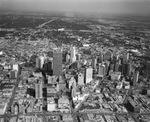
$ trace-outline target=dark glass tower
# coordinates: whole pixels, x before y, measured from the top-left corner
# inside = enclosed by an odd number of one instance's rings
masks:
[[[62,52],[53,52],[53,75],[57,76],[61,76],[62,72]]]

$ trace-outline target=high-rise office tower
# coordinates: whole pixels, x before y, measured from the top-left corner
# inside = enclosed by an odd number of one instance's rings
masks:
[[[125,53],[123,56],[123,62],[124,64],[128,62],[129,58],[129,53]]]
[[[109,51],[107,51],[104,55],[104,60],[106,60],[110,61],[112,56],[111,52]]]
[[[45,64],[49,62],[50,60],[47,58],[45,58],[44,63]]]
[[[70,62],[70,55],[68,53],[66,56],[66,62]]]
[[[68,82],[69,86],[69,89],[71,89],[71,88],[74,82],[75,83],[76,83],[76,79],[73,77],[72,76]]]
[[[52,69],[52,62],[51,61],[47,63],[48,71],[51,71]]]
[[[77,90],[76,82],[73,82],[72,86],[72,90],[71,95],[72,93],[72,98],[76,96],[76,88]]]
[[[100,63],[102,63],[104,60],[104,54],[102,53],[101,52],[98,58],[97,57],[97,62]]]
[[[44,56],[40,56],[40,68],[44,68],[43,67],[45,61],[45,57]]]
[[[110,70],[114,71],[115,64],[113,63],[111,63],[110,66]]]
[[[45,61],[43,67],[44,71],[49,72],[52,70],[52,60],[50,59],[45,59]]]
[[[127,75],[130,76],[131,76],[132,68],[132,64],[130,62],[127,67]]]
[[[119,57],[121,58],[119,60],[120,64],[125,64],[123,61],[123,57]]]
[[[122,73],[125,77],[127,74],[128,64],[123,64],[122,67]]]
[[[115,67],[115,72],[118,72],[119,70],[119,66],[120,66],[118,62],[116,62]]]
[[[36,68],[41,68],[41,61],[39,57],[37,57],[36,60]]]
[[[91,67],[89,67],[85,69],[85,82],[86,84],[91,82],[93,79],[93,68]]]
[[[105,61],[104,66],[105,64],[105,74],[107,75],[109,71],[110,61]]]
[[[113,55],[112,60],[113,63],[116,63],[119,58],[119,55]]]
[[[43,86],[41,81],[40,83],[36,83],[35,86],[35,93],[36,91],[35,95],[37,99],[42,98],[43,98]]]
[[[76,58],[79,62],[81,58],[81,54],[77,54],[76,57]]]
[[[61,76],[62,72],[62,52],[54,52],[53,55],[53,75],[57,76]]]
[[[76,60],[76,47],[71,46],[71,62],[75,62]]]
[[[44,71],[49,72],[52,70],[52,62],[48,61],[50,62],[45,63],[43,66]]]
[[[81,64],[80,61],[77,61],[77,69],[80,69],[81,68]]]
[[[92,59],[92,66],[96,71],[97,65],[97,58],[98,57]]]
[[[44,72],[45,70],[47,73],[48,69],[47,63],[50,61],[47,59],[45,59],[43,66]]]
[[[124,67],[120,64],[119,63],[119,67],[118,71],[121,72],[122,72],[122,67]]]
[[[77,76],[78,85],[84,85],[84,74],[83,73],[79,73]]]
[[[133,85],[137,85],[135,84],[138,82],[139,76],[139,71],[135,71],[134,73],[133,84]]]
[[[118,64],[121,65],[122,65],[122,60],[120,59],[118,59]]]
[[[98,76],[100,77],[104,77],[105,75],[105,65],[103,64],[99,64],[98,71]]]

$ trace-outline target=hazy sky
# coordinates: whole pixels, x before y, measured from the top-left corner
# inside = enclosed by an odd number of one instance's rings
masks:
[[[120,14],[125,13],[144,14],[150,14],[150,0],[0,0],[0,8],[2,9],[11,10],[15,10],[34,11],[45,11],[49,12],[54,11],[73,12],[82,12],[103,13],[114,14],[118,13]]]

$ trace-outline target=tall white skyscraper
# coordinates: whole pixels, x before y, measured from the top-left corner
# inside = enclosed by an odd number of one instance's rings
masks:
[[[76,60],[76,47],[71,46],[71,62],[75,62]]]
[[[139,71],[135,71],[134,73],[133,84],[133,85],[137,85],[135,84],[138,82],[139,76]]]
[[[40,68],[44,68],[43,67],[45,61],[45,57],[44,56],[40,56]]]
[[[78,76],[78,85],[84,85],[84,74],[83,73],[79,73]]]
[[[86,84],[91,82],[93,79],[93,68],[91,67],[89,67],[85,69],[85,82]]]

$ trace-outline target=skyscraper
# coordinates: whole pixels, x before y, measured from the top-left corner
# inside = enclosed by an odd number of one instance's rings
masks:
[[[79,73],[77,77],[78,85],[84,85],[84,74],[83,73]]]
[[[97,61],[98,63],[102,63],[104,59],[104,54],[102,53],[100,53],[99,58],[98,56]]]
[[[105,65],[101,64],[99,64],[98,71],[98,76],[100,77],[104,77],[105,75]]]
[[[135,71],[134,73],[133,84],[133,85],[137,85],[135,84],[138,82],[139,76],[139,71]]]
[[[77,87],[76,86],[76,82],[73,82],[72,86],[72,90],[71,95],[72,93],[72,99],[75,95],[76,97],[76,91]]]
[[[70,55],[68,53],[66,56],[66,62],[70,62]]]
[[[119,58],[119,55],[113,55],[112,60],[113,63],[116,63]]]
[[[52,62],[48,60],[46,61],[45,62],[43,66],[44,71],[49,72],[52,70]]]
[[[40,58],[40,68],[44,68],[43,67],[45,61],[45,57],[43,56],[42,56]]]
[[[62,73],[62,52],[54,52],[53,55],[53,75],[58,76],[60,76]]]
[[[115,64],[111,63],[113,64],[110,64],[110,70],[114,71]]]
[[[43,98],[43,86],[41,81],[40,83],[36,83],[35,86],[35,93],[36,91],[35,95],[37,99],[42,98]]]
[[[39,57],[37,57],[36,60],[36,68],[40,68],[41,66],[41,62]]]
[[[129,58],[129,53],[125,53],[123,56],[123,62],[124,64],[128,62]]]
[[[130,76],[131,76],[132,69],[132,65],[133,64],[129,63],[127,69],[127,75]]]
[[[119,64],[119,68],[118,71],[121,72],[122,72],[123,65]]]
[[[109,61],[105,61],[104,66],[105,64],[105,74],[107,75],[109,71],[109,67],[110,63]]]
[[[104,60],[106,60],[110,61],[110,60],[112,56],[111,52],[109,51],[107,51],[104,55]]]
[[[76,58],[79,62],[81,58],[81,54],[77,54]]]
[[[75,62],[76,60],[76,47],[71,46],[71,62]]]
[[[52,69],[52,62],[51,61],[47,63],[48,71],[51,71]]]
[[[95,70],[97,68],[96,63],[97,65],[97,58],[98,57],[92,59],[92,66]]]
[[[93,68],[91,67],[89,67],[85,69],[85,82],[86,84],[91,82],[93,79]]]
[[[115,72],[118,72],[119,70],[119,66],[120,66],[118,62],[116,62],[115,67]]]
[[[122,67],[122,73],[125,77],[127,74],[128,64],[123,64]]]

